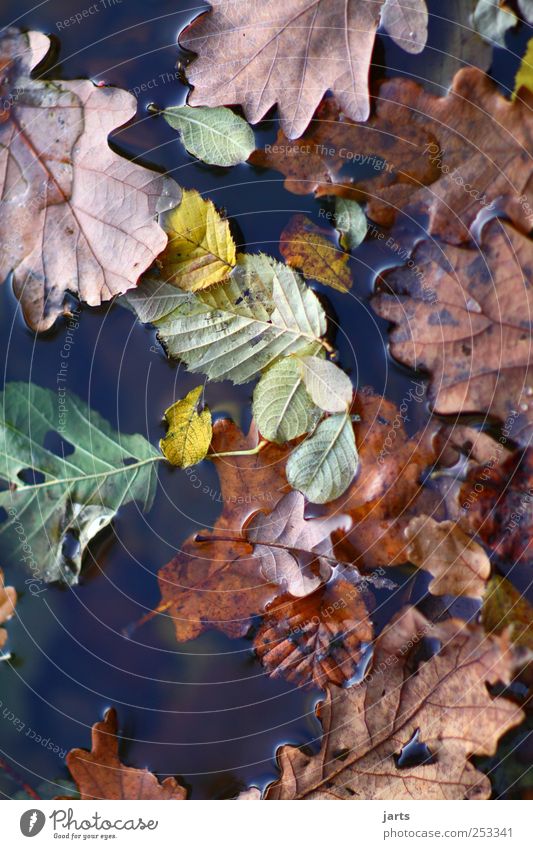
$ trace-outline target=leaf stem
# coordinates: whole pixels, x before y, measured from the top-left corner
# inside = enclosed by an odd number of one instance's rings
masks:
[[[241,456],[252,456],[257,454],[268,444],[268,440],[263,439],[253,448],[244,450],[224,452],[214,452],[206,455],[206,459],[210,459],[212,460],[220,457]]]
[[[37,484],[30,484],[19,487],[12,491],[15,493],[23,492],[61,485],[67,485],[78,482],[100,478],[105,478],[131,471],[147,464],[156,462],[167,459],[162,455],[157,455],[129,465],[103,472],[76,476],[67,478],[57,479],[53,479]]]

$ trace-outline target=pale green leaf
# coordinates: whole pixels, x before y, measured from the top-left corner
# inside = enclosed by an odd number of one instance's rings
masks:
[[[32,384],[10,383],[0,397],[3,418],[0,422],[0,477],[11,488],[0,492],[0,505],[8,515],[0,525],[0,540],[4,555],[12,565],[26,566],[35,578],[47,581],[63,580],[71,585],[77,582],[84,551],[89,541],[110,522],[121,505],[136,500],[146,511],[152,505],[156,485],[155,464],[161,456],[142,435],[120,435],[100,416],[74,395],[68,393],[60,399],[56,392]],[[62,458],[43,446],[48,433],[58,432],[75,448],[73,452]],[[24,483],[19,474],[25,470],[32,470],[45,476],[41,483]]]
[[[354,250],[364,241],[367,231],[367,221],[366,216],[361,206],[355,201],[339,197],[337,197],[335,204],[335,226],[340,234],[340,243],[343,248],[348,251]]]
[[[336,414],[321,422],[314,433],[294,450],[288,460],[286,470],[288,480],[292,487],[302,492],[310,502],[320,504],[332,501],[344,493],[350,484],[356,472],[358,464],[358,457],[351,418],[348,414]]]
[[[272,442],[283,443],[291,440],[311,430],[320,417],[320,411],[311,400],[305,387],[297,357],[284,357],[268,369],[263,375],[255,388],[253,398],[253,411],[254,419],[262,436]]]
[[[168,427],[167,435],[160,442],[160,449],[167,460],[173,465],[183,469],[192,466],[204,459],[208,451],[212,436],[211,415],[207,407],[198,414],[197,408],[200,396],[202,392],[202,386],[198,386],[189,392],[185,398],[177,401],[165,411],[164,418]]]
[[[505,48],[505,35],[508,29],[514,27],[517,23],[517,17],[514,11],[509,7],[501,7],[498,0],[479,0],[472,17],[473,27],[483,38],[489,42]]]
[[[314,403],[322,410],[332,413],[343,412],[348,409],[352,401],[353,389],[350,379],[340,368],[333,363],[315,356],[305,356],[298,360],[300,373],[303,379],[307,392]]]
[[[183,297],[183,293],[177,292],[174,301],[170,289],[151,280],[148,300],[142,296],[144,283],[129,301],[141,319],[151,313],[159,317],[150,319],[158,331],[158,336],[169,356],[182,359],[191,371],[204,373],[213,380],[229,379],[238,384],[251,380],[280,357],[295,353],[308,353],[310,345],[318,345],[326,329],[326,317],[318,298],[295,271],[263,254],[241,256],[227,281],[210,289]],[[149,307],[149,298],[155,293],[167,312],[163,313],[159,306]]]
[[[180,132],[183,143],[189,153],[208,164],[220,166],[232,166],[246,161],[255,147],[255,141],[252,129],[245,120],[226,107],[191,107],[190,106],[170,107],[162,111],[162,115],[171,126]]]

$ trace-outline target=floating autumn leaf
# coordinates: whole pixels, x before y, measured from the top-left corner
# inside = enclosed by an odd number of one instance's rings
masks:
[[[483,548],[470,537],[453,521],[436,522],[432,517],[421,515],[410,520],[405,530],[405,535],[408,542],[407,557],[415,565],[430,573],[434,577],[427,588],[433,595],[445,595],[482,597],[490,572],[490,562]]]
[[[185,398],[177,401],[165,411],[164,418],[168,427],[167,435],[160,442],[160,448],[165,457],[171,464],[180,468],[188,468],[204,459],[208,451],[212,436],[211,414],[206,407],[199,414],[197,410],[199,400],[202,393],[202,385],[189,392]]]
[[[8,514],[0,526],[0,533],[4,554],[16,562],[24,562],[34,575],[46,581],[62,580],[71,585],[77,582],[86,545],[112,520],[120,506],[135,500],[147,511],[152,505],[156,485],[155,464],[163,458],[141,434],[125,435],[115,432],[105,420],[74,395],[68,395],[68,410],[62,413],[56,392],[35,385],[15,382],[7,384],[0,398],[0,406],[3,412],[0,428],[2,450],[0,454],[0,478],[10,487],[0,492],[0,505]],[[57,434],[59,429],[66,448],[73,447],[72,453],[61,456],[45,446],[48,433]]]
[[[168,777],[161,784],[155,775],[149,772],[146,768],[140,769],[125,766],[119,759],[117,729],[117,715],[113,708],[106,712],[104,720],[94,724],[92,730],[92,750],[72,749],[66,757],[67,766],[79,789],[82,800],[185,800],[188,792],[172,777]]]
[[[21,33],[11,28],[4,31],[0,44],[0,100],[10,105],[0,113],[0,144],[2,162],[0,188],[2,202],[0,280],[13,271],[14,288],[29,326],[40,331],[48,329],[63,311],[66,292],[71,292],[93,306],[135,286],[140,276],[166,246],[167,237],[156,221],[157,213],[176,205],[181,194],[176,183],[114,153],[108,145],[108,134],[134,116],[137,107],[134,96],[117,88],[98,87],[89,81],[51,81],[31,79],[30,73],[49,53],[51,39],[38,32]]]
[[[191,371],[204,373],[213,380],[229,379],[238,384],[251,380],[281,357],[293,353],[307,353],[322,346],[322,337],[326,330],[326,315],[315,293],[305,285],[297,273],[263,254],[242,256],[226,282],[189,296],[154,278],[146,280],[137,292],[126,297],[141,321],[149,321],[157,328],[158,336],[169,356],[182,359]]]
[[[312,435],[302,442],[291,454],[287,463],[287,479],[293,488],[301,491],[311,503],[324,504],[337,498],[345,492],[354,478],[358,464],[358,457],[350,413],[345,413],[332,415],[320,423]]]
[[[531,277],[533,265],[533,242],[505,222],[494,220],[484,228],[479,249],[445,247],[426,241],[418,246],[413,255],[416,274],[409,268],[397,269],[385,276],[385,283],[394,294],[380,294],[372,303],[379,315],[395,323],[398,327],[391,333],[391,353],[404,364],[428,371],[431,375],[429,396],[436,412],[443,414],[474,412],[487,412],[504,420],[512,413],[522,394],[529,395],[531,334],[529,317],[533,308]],[[521,412],[531,425],[533,421],[533,406],[526,396],[521,402]]]
[[[514,88],[512,96],[513,100],[524,96],[524,92],[521,93],[520,89],[525,89],[528,93],[533,93],[533,38],[528,41],[526,52],[522,59],[520,66],[516,74]]]
[[[349,681],[354,675],[367,647],[374,636],[365,598],[359,588],[347,580],[341,578],[330,582],[306,597],[297,599],[289,595],[280,596],[269,606],[254,640],[254,648],[271,677],[283,677],[302,685],[313,683],[321,687],[329,682],[341,685]]]
[[[328,237],[328,232],[314,225],[306,216],[298,214],[292,217],[289,223],[282,232],[280,240],[280,251],[286,261],[289,265],[302,271],[305,277],[316,280],[337,290],[345,292],[351,288],[351,276],[347,263],[349,258],[348,254],[338,249]]]
[[[333,363],[315,356],[304,356],[296,359],[307,391],[314,402],[320,409],[331,413],[344,412],[349,408],[352,400],[353,390],[352,384],[348,376]]]
[[[482,623],[487,633],[500,633],[508,628],[510,639],[516,644],[533,650],[533,608],[525,596],[519,593],[510,581],[496,574],[490,581],[487,586],[483,601],[482,616]]]
[[[181,33],[179,40],[182,47],[199,55],[187,68],[188,81],[195,87],[189,98],[190,106],[218,106],[240,103],[248,120],[255,124],[278,102],[282,128],[289,138],[296,138],[304,131],[321,99],[329,88],[335,93],[344,112],[354,119],[365,120],[369,112],[368,71],[380,14],[384,14],[392,37],[406,50],[417,54],[423,49],[427,35],[427,10],[423,0],[385,0],[378,0],[371,4],[357,0],[348,6],[339,0],[310,4],[308,0],[272,0],[266,5],[258,0],[252,0],[244,7],[228,0],[213,0],[210,11],[201,15]]]
[[[345,690],[329,684],[326,698],[317,711],[323,725],[324,741],[319,753],[311,756],[292,746],[283,746],[277,754],[282,777],[267,792],[268,799],[482,799],[490,796],[490,780],[475,768],[468,759],[474,754],[493,754],[500,736],[524,719],[522,711],[510,701],[489,695],[488,685],[510,681],[513,668],[513,657],[506,640],[496,637],[487,637],[481,628],[450,620],[432,626],[414,607],[399,613],[376,640],[371,674],[362,682]],[[441,649],[413,672],[413,654],[424,635],[440,640]],[[405,763],[402,756],[414,740],[425,747],[426,756],[415,764]]]
[[[212,108],[206,107],[192,107],[185,105],[176,107],[168,107],[161,111],[162,116],[172,127],[180,132],[183,143],[188,152],[207,164],[222,166],[232,166],[246,161],[256,145],[252,129],[241,117],[225,107]]]
[[[184,291],[191,292],[205,289],[226,279],[236,262],[236,252],[228,221],[220,216],[211,200],[204,199],[196,190],[184,190],[180,205],[165,215],[162,223],[169,237],[166,249],[158,258],[161,279]]]
[[[364,212],[362,208],[357,202],[337,196],[335,206],[335,225],[340,234],[340,243],[343,248],[348,251],[354,250],[364,241],[367,231],[367,220]]]
[[[2,626],[7,623],[14,613],[17,600],[17,594],[15,588],[10,586],[6,587],[4,583],[4,577],[3,572],[0,568],[0,660],[4,659],[2,652],[7,641],[8,635],[6,629]]]
[[[502,0],[478,0],[476,7],[472,16],[472,23],[475,29],[488,41],[501,47],[505,47],[505,36],[506,32],[517,24],[517,17],[514,11]]]
[[[267,440],[282,443],[289,441],[311,430],[320,418],[321,411],[314,403],[306,389],[298,357],[283,357],[265,371],[254,390],[253,399],[253,416],[260,432]]]
[[[393,224],[399,213],[409,215],[428,214],[428,231],[451,243],[470,241],[470,228],[479,213],[496,205],[521,231],[528,233],[532,227],[533,187],[529,165],[533,120],[529,104],[517,100],[511,103],[501,95],[492,81],[478,69],[466,68],[456,74],[450,91],[441,98],[427,92],[418,84],[403,77],[382,82],[377,93],[375,114],[365,124],[354,124],[342,118],[332,102],[326,103],[307,135],[292,144],[280,135],[272,149],[252,154],[250,162],[275,167],[289,175],[286,187],[299,193],[315,191],[317,195],[339,195],[360,201],[367,200],[366,213],[373,221],[387,227]],[[338,182],[339,171],[349,160],[370,166],[376,171],[375,177],[359,182]]]

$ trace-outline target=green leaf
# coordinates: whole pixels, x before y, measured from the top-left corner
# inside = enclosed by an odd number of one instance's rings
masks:
[[[487,41],[498,45],[505,48],[505,37],[507,30],[513,27],[517,24],[517,17],[514,11],[508,7],[502,8],[497,0],[479,0],[472,16],[472,20],[473,28]]]
[[[180,132],[184,146],[189,153],[208,164],[220,166],[232,166],[246,161],[255,147],[255,141],[252,129],[244,119],[226,107],[197,107],[182,106],[166,108],[161,114],[172,127]]]
[[[177,292],[173,300],[170,288],[151,280],[147,297],[143,296],[144,282],[136,294],[126,297],[141,319],[151,313],[159,317],[151,319],[169,356],[182,359],[191,371],[204,373],[213,380],[229,379],[238,384],[250,381],[280,357],[294,353],[308,353],[310,345],[319,345],[327,327],[325,313],[315,293],[305,285],[297,272],[262,254],[241,256],[227,281],[210,289],[183,297],[183,293]],[[150,299],[155,294],[159,301],[150,307]]]
[[[0,476],[11,488],[0,493],[0,505],[8,514],[0,528],[0,539],[5,557],[9,557],[11,565],[24,563],[34,577],[46,581],[63,580],[72,585],[77,582],[84,551],[89,541],[112,520],[120,506],[135,500],[146,510],[152,505],[156,485],[155,462],[162,457],[142,435],[122,435],[113,430],[109,424],[76,396],[67,394],[61,398],[53,391],[32,384],[10,383],[0,397],[3,418],[0,422]],[[43,446],[49,432],[58,433],[74,447],[74,452],[62,458]],[[36,484],[24,483],[19,474],[25,469],[44,475],[44,481]]]
[[[300,366],[297,357],[283,357],[264,373],[254,391],[253,400],[253,415],[259,431],[263,437],[272,442],[284,443],[306,433],[314,427],[320,416],[320,411],[311,400],[305,388]]]
[[[299,369],[307,391],[312,400],[320,409],[330,413],[345,412],[349,407],[352,401],[353,389],[351,381],[345,373],[333,363],[315,356],[304,356],[299,359]]]
[[[173,465],[183,469],[192,466],[204,459],[209,449],[212,436],[211,414],[206,407],[201,413],[197,412],[198,403],[203,387],[199,386],[189,392],[185,398],[177,401],[165,411],[164,418],[168,426],[168,431],[166,437],[160,440],[160,449],[167,460]]]
[[[293,451],[288,460],[286,470],[288,480],[292,487],[302,492],[310,502],[320,504],[334,500],[345,492],[354,477],[358,464],[358,457],[352,423],[349,414],[336,414],[321,422],[314,433]]]
[[[335,225],[340,234],[340,244],[347,251],[355,250],[365,239],[367,231],[367,221],[365,213],[359,204],[355,201],[337,197],[335,205]]]

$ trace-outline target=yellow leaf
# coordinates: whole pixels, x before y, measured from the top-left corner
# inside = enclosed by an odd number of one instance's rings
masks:
[[[160,440],[160,449],[164,456],[171,464],[182,468],[186,468],[200,462],[207,454],[212,436],[211,414],[206,407],[201,413],[197,413],[197,407],[203,386],[199,386],[189,392],[185,398],[176,402],[166,410],[164,416],[168,429],[166,437]]]
[[[306,216],[300,214],[294,216],[282,233],[280,243],[280,251],[288,264],[302,271],[306,278],[311,278],[331,287],[344,292],[351,288],[351,277],[348,265],[349,256],[328,239],[323,230],[311,222]]]
[[[513,101],[517,96],[520,88],[525,87],[531,92],[533,92],[533,38],[528,41],[526,52],[523,57],[515,78],[515,84],[512,96]]]
[[[202,290],[225,279],[236,262],[236,251],[227,220],[221,217],[211,200],[204,200],[196,190],[184,190],[181,203],[164,217],[163,225],[169,237],[168,245],[158,261],[163,279],[181,289],[190,292]]]

